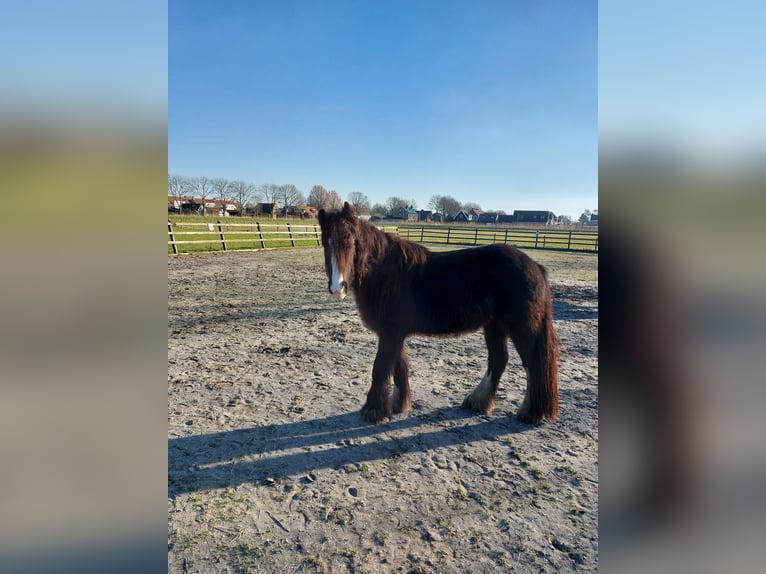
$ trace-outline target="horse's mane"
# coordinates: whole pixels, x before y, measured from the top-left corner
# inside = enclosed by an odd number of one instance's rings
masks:
[[[366,222],[360,221],[357,234],[358,242],[357,249],[356,272],[357,280],[360,281],[366,276],[371,264],[382,264],[402,270],[410,269],[415,266],[423,263],[427,260],[431,253],[426,247],[404,240],[397,236],[385,232]]]

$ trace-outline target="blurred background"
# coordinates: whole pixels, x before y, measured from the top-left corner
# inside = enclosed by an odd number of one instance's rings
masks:
[[[166,257],[162,250],[165,187],[167,174],[167,5],[161,1],[4,1],[0,37],[0,270],[0,572],[113,572],[160,571],[166,568]]]
[[[755,2],[601,2],[599,8],[599,202],[603,238],[600,256],[600,413],[599,486],[600,566],[602,571],[681,572],[760,571],[760,546],[766,532],[763,485],[766,478],[763,353],[766,348],[766,269],[764,251],[766,204],[766,128],[764,67],[766,51],[761,37],[764,8]]]

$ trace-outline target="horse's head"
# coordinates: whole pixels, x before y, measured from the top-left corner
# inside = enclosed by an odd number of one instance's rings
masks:
[[[327,274],[329,279],[328,288],[331,294],[339,299],[343,299],[347,295],[348,287],[353,276],[357,233],[359,223],[350,204],[346,202],[340,212],[326,212],[322,208],[317,215],[321,229],[322,244],[324,248],[325,264]]]

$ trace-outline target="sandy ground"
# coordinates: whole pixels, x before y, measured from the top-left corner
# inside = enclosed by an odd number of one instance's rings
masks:
[[[597,571],[598,565],[598,404],[597,337],[598,302],[597,256],[536,251],[529,254],[549,268],[555,296],[554,319],[562,344],[560,371],[560,419],[540,426],[521,425],[513,417],[525,389],[524,371],[514,350],[499,387],[497,409],[489,416],[461,410],[462,399],[478,384],[487,365],[482,333],[451,339],[412,337],[407,341],[414,406],[412,412],[375,426],[364,422],[359,413],[369,386],[377,339],[359,322],[352,295],[341,302],[329,298],[320,249],[302,250],[219,254],[168,258],[168,565],[169,572],[500,572]]]

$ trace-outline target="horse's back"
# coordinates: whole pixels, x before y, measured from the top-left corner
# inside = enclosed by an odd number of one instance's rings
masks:
[[[538,298],[547,288],[543,269],[524,253],[511,246],[494,244],[486,246],[431,254],[426,263],[413,271],[409,287],[410,300],[416,331],[424,333],[459,333],[478,329],[495,317],[506,323],[514,322],[523,316],[530,302]]]

